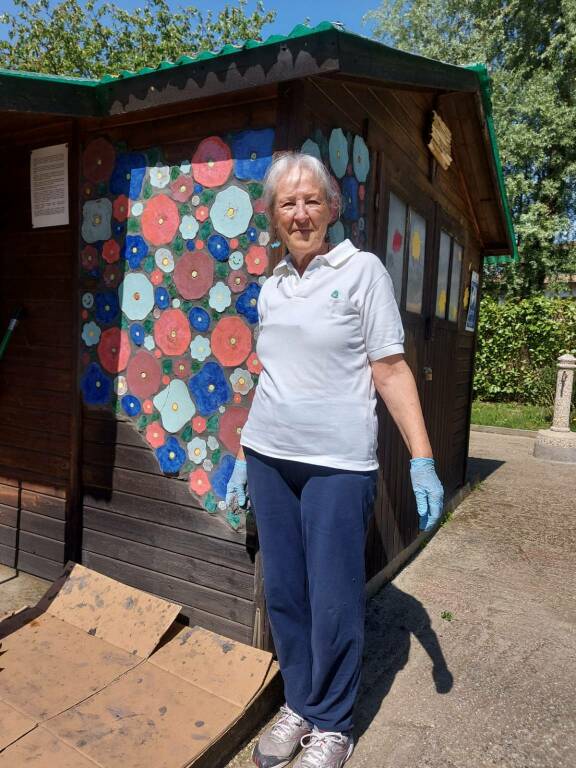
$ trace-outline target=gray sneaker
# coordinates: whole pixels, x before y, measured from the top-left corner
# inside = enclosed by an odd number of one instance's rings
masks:
[[[315,728],[312,732],[301,739],[303,751],[292,768],[341,768],[351,756],[354,748],[354,742],[352,737],[339,732],[322,732]]]
[[[280,710],[280,716],[276,721],[260,738],[252,753],[252,761],[260,768],[281,768],[289,763],[300,747],[302,738],[312,732],[312,725],[286,705],[283,705]]]

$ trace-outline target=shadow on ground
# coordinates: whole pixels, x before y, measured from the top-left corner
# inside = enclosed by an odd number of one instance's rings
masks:
[[[390,583],[368,603],[366,618],[366,635],[361,686],[355,716],[357,739],[367,730],[392,686],[396,676],[404,667],[409,659],[412,636],[420,643],[432,661],[432,677],[438,694],[448,693],[453,685],[453,676],[448,667],[436,634],[432,628],[429,614],[419,600]]]
[[[478,458],[472,456],[468,458],[466,480],[472,484],[482,481],[498,470],[502,466],[507,462],[492,459]]]

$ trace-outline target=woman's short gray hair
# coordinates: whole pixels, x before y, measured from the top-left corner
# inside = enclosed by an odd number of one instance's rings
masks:
[[[279,153],[273,160],[267,171],[264,181],[263,198],[267,209],[271,214],[274,203],[278,184],[280,179],[296,170],[300,171],[305,169],[312,173],[323,189],[330,208],[340,215],[341,207],[341,194],[338,186],[321,160],[314,156],[299,152],[293,151]]]

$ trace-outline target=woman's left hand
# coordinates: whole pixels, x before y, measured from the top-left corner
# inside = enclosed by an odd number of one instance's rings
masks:
[[[231,509],[235,499],[239,507],[244,507],[246,503],[247,477],[247,465],[245,460],[237,458],[235,462],[232,474],[228,482],[226,490],[226,504]]]
[[[443,510],[444,490],[435,470],[435,463],[433,458],[413,458],[410,463],[410,471],[412,484],[416,499],[419,518],[419,531],[429,531],[433,529],[442,515]]]

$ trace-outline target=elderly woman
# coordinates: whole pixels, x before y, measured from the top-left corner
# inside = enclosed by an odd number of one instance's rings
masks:
[[[411,476],[417,498],[421,529],[430,530],[441,515],[443,491],[435,469],[414,378],[403,356],[403,330],[389,275],[376,255],[358,250],[348,239],[334,247],[326,241],[327,228],[339,214],[339,196],[324,165],[314,157],[289,152],[276,158],[268,171],[264,193],[273,226],[288,252],[261,289],[258,305],[260,329],[256,349],[263,368],[250,413],[242,433],[242,446],[228,488],[228,500],[244,504],[246,484],[254,509],[262,557],[267,610],[284,683],[286,703],[274,725],[262,735],[252,757],[260,768],[276,768],[287,765],[302,745],[297,768],[341,768],[353,751],[353,708],[358,689],[364,637],[364,560],[365,536],[378,484],[376,390],[381,395],[411,454]]]

